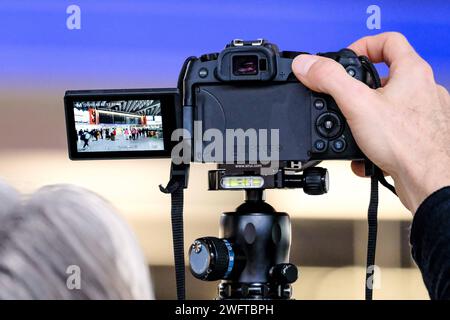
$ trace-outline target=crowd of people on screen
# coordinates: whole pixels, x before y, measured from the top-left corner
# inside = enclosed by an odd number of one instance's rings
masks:
[[[118,136],[123,136],[125,140],[133,140],[133,141],[144,138],[161,138],[161,134],[160,131],[143,127],[132,127],[118,128],[112,127],[114,128],[101,128],[99,129],[95,128],[90,130],[86,129],[80,129],[77,133],[77,139],[81,140],[83,143],[82,149],[88,148],[91,141],[97,141],[105,139],[105,140],[116,141]]]

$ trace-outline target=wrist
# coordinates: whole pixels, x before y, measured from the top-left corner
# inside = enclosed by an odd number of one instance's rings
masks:
[[[422,202],[434,192],[442,188],[450,185],[450,157],[440,157],[438,160],[428,159],[422,163],[418,162],[410,166],[406,165],[401,168],[399,173],[393,176],[397,188],[398,186],[398,195],[403,203],[411,212],[414,215]]]

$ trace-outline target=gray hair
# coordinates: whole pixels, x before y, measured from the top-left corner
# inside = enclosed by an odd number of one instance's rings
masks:
[[[14,207],[16,206],[19,201],[20,197],[18,192],[7,184],[4,181],[0,180],[0,219],[1,219],[12,212]]]
[[[78,187],[65,185],[57,185],[41,188],[27,200],[17,205],[8,206],[12,213],[0,216],[0,299],[153,299],[148,268],[134,236],[126,224],[116,215],[113,207],[106,201],[92,192]],[[8,194],[0,191],[0,203],[8,199]]]

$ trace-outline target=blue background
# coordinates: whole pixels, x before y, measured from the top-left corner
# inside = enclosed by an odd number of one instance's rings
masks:
[[[233,38],[253,39],[262,37],[278,44],[281,50],[316,51],[334,51],[346,46],[362,36],[393,30],[404,33],[422,56],[430,62],[435,71],[437,80],[449,88],[450,82],[450,1],[277,1],[207,1],[91,0],[58,0],[10,1],[0,0],[0,87],[5,88],[11,87],[36,88],[100,88],[174,86],[181,64],[187,56],[219,51]],[[81,7],[81,30],[68,30],[66,26],[66,9],[71,3]],[[366,26],[367,8],[371,3],[381,7],[381,30],[369,30]]]

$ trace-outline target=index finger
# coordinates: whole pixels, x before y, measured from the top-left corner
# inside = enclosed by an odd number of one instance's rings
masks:
[[[365,55],[374,63],[384,62],[389,66],[393,63],[401,63],[404,57],[414,55],[420,58],[417,54],[414,49],[409,43],[405,36],[397,32],[387,32],[372,36],[364,37],[358,40],[348,47],[360,55]]]

